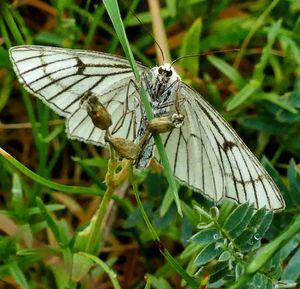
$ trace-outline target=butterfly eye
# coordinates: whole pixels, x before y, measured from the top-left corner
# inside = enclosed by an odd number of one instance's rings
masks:
[[[159,67],[158,72],[160,74],[164,73],[163,72],[163,71],[162,67]]]
[[[171,77],[173,73],[172,70],[166,70],[166,75],[167,77]]]

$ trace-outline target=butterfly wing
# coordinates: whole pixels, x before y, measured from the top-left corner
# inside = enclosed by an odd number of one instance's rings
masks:
[[[185,116],[184,124],[181,128],[175,129],[169,133],[162,135],[168,157],[175,176],[178,180],[187,185],[204,194],[213,200],[218,201],[224,197],[230,198],[240,203],[247,202],[254,203],[256,208],[260,208],[264,207],[275,210],[284,208],[285,204],[278,188],[272,179],[260,163],[236,133],[215,109],[201,97],[198,93],[188,86],[181,82],[179,94],[185,101],[183,105],[182,112]]]
[[[124,58],[103,53],[81,50],[39,46],[26,46],[14,47],[10,49],[10,55],[16,74],[27,90],[39,98],[60,115],[67,118],[67,133],[70,138],[79,140],[98,145],[105,145],[104,136],[104,132],[94,125],[85,108],[80,105],[81,99],[87,94],[96,96],[100,102],[104,105],[112,117],[112,125],[111,130],[117,130],[115,135],[119,137],[125,137],[130,139],[134,139],[134,120],[137,116],[135,112],[136,101],[133,100],[138,96],[135,86],[129,84],[134,78],[129,62]],[[150,69],[140,64],[138,66],[140,70],[150,74]]]

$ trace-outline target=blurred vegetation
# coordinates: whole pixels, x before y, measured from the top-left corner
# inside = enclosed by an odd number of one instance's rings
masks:
[[[100,235],[94,241],[90,239],[96,212],[110,176],[108,167],[113,170],[116,165],[113,157],[108,165],[108,150],[66,139],[63,121],[37,99],[30,96],[16,80],[7,52],[10,46],[25,44],[51,45],[60,47],[88,49],[118,54],[123,53],[104,5],[99,1],[65,1],[17,0],[12,3],[0,1],[0,258],[0,288],[160,288],[299,288],[300,232],[300,176],[299,172],[300,136],[300,2],[296,0],[219,1],[197,0],[174,1],[167,0],[160,4],[172,59],[189,54],[205,54],[197,58],[186,58],[176,63],[176,68],[184,81],[195,88],[230,122],[253,152],[260,158],[282,192],[286,203],[286,210],[274,214],[263,209],[257,211],[249,204],[239,205],[226,201],[217,208],[209,201],[185,187],[179,187],[180,202],[184,217],[179,216],[166,180],[161,173],[161,169],[154,164],[147,170],[130,177],[119,175],[120,181],[114,188],[113,203],[106,202],[106,215],[102,218]],[[135,59],[151,66],[156,63],[154,41],[150,34],[151,15],[146,1],[133,0],[119,2],[123,20]],[[237,52],[225,50],[239,48]]]

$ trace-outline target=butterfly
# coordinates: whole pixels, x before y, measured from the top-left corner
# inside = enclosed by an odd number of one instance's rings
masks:
[[[285,204],[279,190],[273,180],[237,134],[223,118],[199,93],[189,86],[183,83],[171,64],[166,63],[151,69],[138,62],[138,67],[143,85],[148,93],[153,112],[155,117],[164,117],[183,116],[176,127],[161,134],[168,158],[175,177],[183,184],[217,202],[221,201],[224,197],[235,200],[239,203],[248,202],[253,203],[257,209],[264,207],[271,210],[283,209]],[[40,99],[58,114],[66,118],[66,131],[69,138],[74,139],[101,146],[106,146],[105,132],[95,125],[84,102],[91,97],[105,107],[111,118],[111,130],[113,135],[119,138],[124,138],[138,143],[145,134],[147,121],[129,62],[125,58],[100,52],[40,46],[25,46],[11,47],[10,56],[15,71],[19,80],[29,92]],[[153,156],[159,160],[159,156],[154,152],[154,143],[151,134],[146,140],[137,161],[137,166],[141,168],[145,167]]]

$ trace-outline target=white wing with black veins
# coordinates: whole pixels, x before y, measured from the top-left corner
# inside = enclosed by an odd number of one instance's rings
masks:
[[[80,105],[80,101],[87,95],[93,95],[97,97],[101,103],[105,106],[112,117],[112,124],[111,131],[118,129],[115,136],[128,138],[132,140],[135,138],[134,127],[134,119],[138,117],[135,112],[136,108],[134,99],[139,97],[135,87],[129,84],[134,78],[129,62],[124,58],[108,54],[98,52],[50,47],[40,46],[25,46],[14,47],[10,49],[10,55],[16,74],[27,90],[39,98],[60,115],[67,118],[67,133],[70,138],[79,140],[97,145],[105,145],[104,136],[105,132],[96,127],[87,113],[86,108]],[[141,72],[151,73],[150,69],[140,64],[138,66]]]
[[[162,135],[168,157],[175,176],[179,180],[183,183],[202,193],[213,200],[218,201],[225,197],[235,200],[239,203],[247,202],[254,203],[256,208],[261,208],[265,206],[268,209],[278,210],[284,208],[285,204],[278,188],[272,179],[260,163],[236,133],[215,109],[202,98],[198,93],[188,86],[181,82],[179,94],[185,101],[181,112],[185,115],[184,123],[181,128],[172,131]]]

